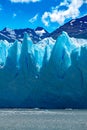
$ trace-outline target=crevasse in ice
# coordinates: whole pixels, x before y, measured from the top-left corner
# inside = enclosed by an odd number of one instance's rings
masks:
[[[25,33],[23,42],[22,45],[19,41],[14,41],[16,42],[11,44],[5,41],[0,41],[0,107],[21,107],[38,108],[36,107],[43,108],[87,108],[87,101],[86,103],[87,95],[87,40],[81,39],[70,38],[66,32],[62,32],[62,34],[58,37],[56,41],[54,40],[50,37],[48,37],[36,44],[33,44],[32,40],[29,37],[27,33]]]

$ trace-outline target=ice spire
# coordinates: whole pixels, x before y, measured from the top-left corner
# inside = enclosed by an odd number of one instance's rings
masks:
[[[17,51],[18,47],[18,41],[15,41],[14,43],[10,48],[8,52],[8,54],[5,67],[6,67],[13,70],[16,69],[17,65],[18,67],[18,63],[17,56],[18,56],[17,53],[18,49]]]

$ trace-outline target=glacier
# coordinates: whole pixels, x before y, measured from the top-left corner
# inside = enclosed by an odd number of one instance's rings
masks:
[[[87,95],[87,40],[83,39],[70,38],[66,32],[62,32],[62,33],[56,40],[52,39],[54,38],[48,37],[40,41],[36,44],[34,44],[26,32],[24,35],[24,38],[22,44],[16,40],[14,43],[9,43],[6,41],[1,40],[0,43],[0,108],[48,108],[52,109],[52,108],[56,109],[61,108],[87,108],[87,101],[86,103]]]

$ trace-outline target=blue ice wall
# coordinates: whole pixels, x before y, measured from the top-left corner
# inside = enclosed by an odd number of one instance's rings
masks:
[[[87,40],[81,39],[70,38],[66,32],[62,32],[62,34],[58,37],[56,41],[54,40],[50,37],[44,39],[35,45],[29,37],[27,33],[25,33],[23,42],[22,44],[17,41],[14,41],[16,42],[11,44],[4,41],[0,41],[0,107],[18,107],[37,108],[35,107],[42,108],[87,108],[87,100],[86,102],[87,96]]]

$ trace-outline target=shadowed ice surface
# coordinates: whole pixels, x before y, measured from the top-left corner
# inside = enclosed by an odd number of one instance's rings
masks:
[[[87,110],[56,110],[32,110],[24,109],[26,110],[21,109],[17,110],[16,109],[12,110],[6,109],[8,110],[0,110],[0,130],[87,130]]]

